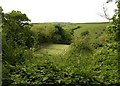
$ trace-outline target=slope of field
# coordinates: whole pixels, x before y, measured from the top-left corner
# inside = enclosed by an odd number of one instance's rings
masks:
[[[102,31],[106,28],[107,25],[108,27],[109,23],[105,22],[107,23],[78,23],[77,26],[78,24],[81,28],[77,30],[76,31],[76,32],[80,32],[80,33],[87,30],[88,31],[92,34],[95,35],[96,32],[100,33]]]
[[[74,36],[79,36],[82,32],[87,31],[89,31],[90,37],[89,35],[90,39],[94,42],[97,42],[97,39],[98,41],[101,36],[102,36],[102,37],[106,34],[104,30],[105,30],[105,28],[110,24],[108,23],[79,23],[81,24],[76,24],[82,28],[80,28],[74,31]],[[104,35],[103,36],[103,34],[104,34]]]

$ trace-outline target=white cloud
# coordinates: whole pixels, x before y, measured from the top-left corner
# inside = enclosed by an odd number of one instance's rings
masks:
[[[98,15],[97,13],[102,13],[102,4],[106,2],[106,0],[3,0],[2,3],[2,5],[4,12],[9,12],[13,10],[17,10],[22,11],[22,12],[27,14],[27,15],[31,20],[33,22],[98,22],[102,21],[103,22],[107,20],[103,18]],[[112,12],[114,7],[113,3],[112,5],[111,3],[109,7],[110,11],[109,14],[113,14]]]

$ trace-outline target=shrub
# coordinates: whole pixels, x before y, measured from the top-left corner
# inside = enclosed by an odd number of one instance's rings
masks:
[[[92,49],[90,41],[90,40],[89,36],[90,38],[89,33],[90,32],[86,31],[82,33],[80,34],[82,35],[74,35],[73,39],[73,43],[71,45],[71,49],[73,50],[70,50],[79,54],[81,54],[92,53]]]
[[[102,47],[99,51],[98,49],[96,52],[95,54],[94,52],[93,58],[94,64],[92,65],[94,73],[94,77],[98,80],[106,84],[107,85],[111,84],[115,84],[120,83],[118,80],[119,80],[118,77],[119,73],[118,75],[118,54],[116,49],[111,48],[107,46]],[[110,46],[115,46],[116,44],[117,43],[113,44]]]

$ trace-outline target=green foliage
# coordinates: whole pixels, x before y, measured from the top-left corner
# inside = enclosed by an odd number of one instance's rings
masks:
[[[81,35],[81,36],[85,36],[89,35],[89,31],[84,31],[86,32],[82,32]]]
[[[52,63],[49,59],[47,59],[46,55],[44,55],[44,59],[41,61],[35,60],[39,62],[34,62],[30,63],[27,61],[28,63],[27,64],[22,66],[23,65],[17,65],[16,67],[10,66],[9,70],[15,70],[11,72],[9,80],[9,81],[13,82],[10,84],[14,85],[15,84],[19,84],[17,85],[21,84],[26,85],[24,84],[33,85],[37,85],[35,84],[39,85],[41,84],[49,85],[47,84],[57,85],[55,84],[60,85],[74,84],[79,85],[91,85],[96,84],[98,83],[99,85],[99,82],[93,78],[88,74],[84,73],[86,72],[81,72],[80,69],[76,69],[75,67],[71,65],[67,66],[65,65],[62,67],[55,65],[53,61]]]
[[[94,62],[93,66],[94,65],[93,69],[95,74],[94,75],[95,78],[100,81],[106,84],[114,84],[119,83],[118,78],[119,77],[118,74],[118,54],[116,49],[111,48],[107,47],[103,47],[103,48],[96,52],[93,57],[94,61]]]
[[[47,42],[52,43],[57,43],[62,44],[60,43],[65,44],[70,44],[71,42],[71,32],[69,28],[69,30],[67,29],[68,30],[64,29],[64,28],[62,24],[56,24],[52,23],[54,24],[50,23],[46,24],[47,23],[43,24],[45,23],[41,24],[34,24],[31,29],[34,33],[36,37],[35,36],[36,46],[38,42],[38,44],[46,43],[49,43]]]
[[[33,38],[31,30],[30,32],[30,28],[29,21],[30,21],[26,15],[21,13],[20,11],[12,11],[11,13],[7,13],[3,15],[3,33],[6,40],[6,41],[10,41],[8,40],[12,41],[13,47],[16,47],[16,45],[19,46],[27,46],[29,48],[33,45],[34,41]]]
[[[33,60],[32,58],[30,62],[28,61],[26,61],[24,65],[18,65],[11,68],[11,66],[9,67],[8,65],[8,69],[11,69],[12,72],[9,73],[9,79],[8,77],[3,79],[4,83],[5,83],[6,79],[8,82],[6,83],[15,84],[29,84],[33,85],[40,84],[50,84],[54,85],[58,84],[63,85],[67,84],[86,85],[105,85],[104,80],[101,80],[101,78],[96,79],[98,78],[95,78],[100,76],[96,75],[99,73],[93,70],[96,66],[94,67],[96,59],[94,62],[92,54],[89,53],[93,52],[93,51],[91,47],[91,43],[90,39],[91,35],[89,32],[90,31],[86,31],[84,32],[83,32],[79,35],[74,33],[73,42],[71,46],[72,50],[64,55],[62,56],[58,55],[52,56],[49,54],[42,54],[44,55],[33,53],[35,54]],[[43,29],[43,30],[37,32],[38,34],[36,35],[40,37],[37,38],[41,38],[37,41],[43,42],[46,39],[42,39],[46,37],[46,30]],[[64,31],[68,31],[70,30],[64,29]],[[102,74],[101,72],[101,77],[102,77],[103,72]],[[36,37],[35,41],[37,39]],[[42,40],[44,40],[43,41],[39,41]],[[70,34],[69,32],[68,35]],[[53,31],[55,31],[54,29]],[[66,32],[65,34],[67,34]],[[54,53],[56,53],[55,51]],[[87,53],[89,54],[86,54]],[[12,71],[13,70],[15,71]]]
[[[102,23],[100,28],[99,24],[74,24],[76,25],[70,24],[41,24],[37,26],[35,25],[31,28],[32,27],[28,24],[29,20],[26,15],[18,11],[13,11],[10,13],[4,14],[3,19],[3,35],[2,33],[3,39],[2,38],[3,44],[3,55],[3,86],[14,85],[22,85],[20,84],[27,85],[44,85],[42,84],[49,85],[47,84],[56,85],[72,85],[70,84],[89,86],[101,86],[116,85],[120,84],[119,72],[119,53],[118,55],[119,50],[118,45],[119,40],[120,18],[119,20],[120,8],[119,9],[120,4],[119,1],[117,2],[118,8],[113,19],[112,25],[106,28],[106,32],[104,33],[103,33],[105,26],[109,24],[108,23],[104,24]],[[42,47],[41,44],[46,42],[61,43],[71,43],[70,48],[69,46],[69,51],[65,53],[64,48],[62,50],[61,48],[59,49],[54,46],[50,47],[51,46],[47,46],[46,52],[40,52],[45,50],[42,50],[42,49],[36,52],[33,52],[31,47],[33,46],[33,45]],[[62,53],[60,54],[54,54],[54,55],[49,53],[50,51],[53,53],[59,52],[60,49],[61,49]],[[97,46],[94,44],[98,44],[97,43],[101,45],[101,47],[97,45]],[[94,46],[98,47],[94,49]],[[71,37],[72,39],[72,44],[71,41]],[[78,26],[77,28],[75,27]],[[66,46],[61,46],[64,47]]]
[[[84,31],[86,32],[82,32],[80,35],[76,35],[76,33],[73,38],[73,43],[71,45],[72,51],[77,53],[80,54],[92,53],[91,43],[90,42],[90,37],[89,39],[90,36],[88,31]]]
[[[94,72],[93,78],[94,77],[101,82],[105,83],[105,85],[119,85],[120,83],[119,78],[120,80],[119,73],[119,69],[120,71],[119,66],[119,35],[118,35],[120,30],[118,29],[120,28],[119,25],[120,24],[119,20],[120,22],[119,15],[120,10],[119,12],[120,7],[119,9],[120,4],[119,3],[120,1],[117,2],[118,8],[118,9],[114,16],[113,16],[111,25],[106,28],[106,36],[107,38],[105,43],[102,48],[96,50],[96,52],[94,52],[94,54],[92,58],[93,58],[93,62],[92,66],[91,66]]]
[[[34,40],[32,34],[32,32],[30,30],[29,20],[27,16],[24,14],[23,14],[19,11],[12,11],[12,12],[4,14],[3,12],[2,30],[3,28],[2,37],[2,49],[3,47],[2,51],[3,67],[3,72],[6,72],[4,73],[3,74],[3,84],[7,83],[7,84],[11,83],[11,81],[9,77],[10,76],[10,72],[15,70],[11,70],[10,67],[10,66],[14,66],[13,67],[17,65],[23,64],[25,60],[30,59],[32,58],[32,54],[28,49],[33,46]]]
[[[61,25],[60,27],[60,24],[57,24],[56,26],[55,24],[55,29],[56,29],[54,33],[52,34],[57,36],[54,37],[58,36],[56,37],[58,37],[57,40],[53,39],[54,40],[56,40],[52,42],[57,43],[64,43],[65,38],[64,34],[64,30]]]
[[[2,58],[3,56],[2,60],[3,58],[3,63],[7,62],[11,64],[12,65],[20,64],[26,60],[26,59],[30,59],[32,56],[31,52],[27,50],[23,47],[18,47],[14,49],[10,47],[9,48],[10,44],[3,44],[3,51],[2,55],[3,53]]]

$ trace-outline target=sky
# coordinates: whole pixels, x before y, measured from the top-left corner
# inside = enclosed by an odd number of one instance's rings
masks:
[[[3,12],[8,13],[6,12],[11,12],[12,10],[21,11],[21,12],[26,14],[33,24],[34,23],[52,22],[68,22],[77,23],[94,22],[107,22],[108,20],[100,16],[104,14],[103,11],[102,6],[103,8],[103,4],[105,4],[108,9],[107,13],[111,16],[114,14],[115,5],[114,3],[110,3],[106,4],[105,3],[107,0],[1,0],[0,2],[0,6],[2,6],[3,10]]]

